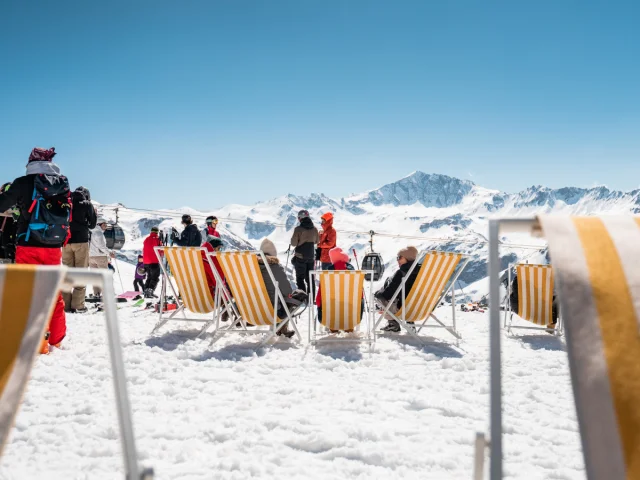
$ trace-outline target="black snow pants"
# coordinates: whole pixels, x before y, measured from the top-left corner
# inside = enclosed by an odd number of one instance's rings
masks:
[[[295,257],[291,260],[295,270],[297,288],[304,291],[309,294],[311,292],[313,297],[315,297],[315,285],[309,285],[309,273],[314,270],[315,260],[305,260]]]
[[[156,264],[145,264],[145,268],[147,272],[147,278],[146,282],[145,289],[150,289],[154,292],[159,282],[160,272],[160,266],[157,262]]]

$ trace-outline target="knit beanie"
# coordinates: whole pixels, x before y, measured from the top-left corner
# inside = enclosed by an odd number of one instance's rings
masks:
[[[277,250],[273,242],[266,238],[261,242],[260,249],[264,254],[268,256],[277,257]]]
[[[51,162],[56,153],[54,146],[47,150],[39,147],[35,147],[32,151],[29,157],[28,162],[29,163],[36,161],[44,161]]]
[[[418,255],[418,251],[416,247],[412,246],[408,246],[398,251],[398,256],[404,257],[406,260],[410,262],[415,261]]]
[[[341,261],[345,263],[349,262],[349,258],[347,254],[339,247],[335,247],[329,251],[329,256],[332,264],[336,264],[336,263]]]

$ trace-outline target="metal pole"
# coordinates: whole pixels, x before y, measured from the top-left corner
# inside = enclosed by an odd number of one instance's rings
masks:
[[[490,480],[502,480],[502,432],[501,349],[499,303],[499,274],[500,266],[498,241],[500,224],[500,220],[489,220],[489,254],[488,265],[490,284],[489,296],[490,312],[490,417]]]
[[[114,261],[117,273],[118,273],[119,281],[121,285],[122,293],[126,292],[125,291],[121,277],[118,266],[117,259],[114,255]]]

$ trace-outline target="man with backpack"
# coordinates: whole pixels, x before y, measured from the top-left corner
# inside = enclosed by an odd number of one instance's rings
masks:
[[[71,237],[67,245],[63,247],[62,254],[62,262],[66,267],[89,268],[89,253],[90,231],[96,227],[97,221],[96,212],[93,205],[90,200],[90,193],[85,187],[78,187],[71,195],[73,209],[70,224]],[[83,313],[87,311],[85,304],[85,297],[86,287],[75,287],[72,292],[67,293],[63,293],[66,312]]]
[[[114,258],[115,254],[107,248],[106,240],[104,232],[107,228],[107,221],[103,217],[99,217],[96,222],[97,226],[91,230],[89,253],[89,267],[92,269],[109,269],[110,258]],[[93,293],[95,297],[101,297],[102,291],[100,287],[93,285]]]
[[[297,217],[300,223],[294,230],[290,243],[290,245],[295,247],[292,262],[295,271],[297,288],[307,293],[315,293],[314,286],[309,285],[309,273],[314,270],[315,258],[315,245],[318,244],[319,236],[318,232],[311,219],[307,210],[299,210]]]
[[[162,242],[159,237],[159,228],[155,226],[151,228],[150,235],[144,239],[143,246],[143,261],[145,270],[147,274],[147,278],[144,288],[144,294],[145,298],[154,298],[155,294],[154,293],[159,281],[161,269],[158,258],[155,252],[155,247],[162,246]]]
[[[47,265],[61,265],[62,249],[70,235],[69,224],[71,209],[70,189],[67,178],[60,173],[60,169],[52,160],[56,153],[54,148],[47,149],[34,148],[30,154],[26,168],[26,175],[15,179],[9,187],[0,193],[0,211],[4,212],[13,206],[17,207],[20,213],[17,226],[15,263],[20,264]],[[50,320],[49,327],[41,346],[40,352],[48,355],[50,346],[59,346],[66,334],[66,321],[63,297],[59,295]]]
[[[184,230],[179,235],[175,228],[172,229],[172,233],[175,245],[186,247],[199,247],[203,244],[202,235],[197,226],[193,223],[190,215],[184,214],[182,217],[182,225],[184,226]]]

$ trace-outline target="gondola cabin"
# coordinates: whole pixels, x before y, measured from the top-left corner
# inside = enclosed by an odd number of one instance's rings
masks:
[[[362,270],[367,271],[373,271],[373,274],[369,273],[365,273],[365,280],[370,281],[377,281],[381,279],[384,273],[385,268],[384,263],[380,254],[374,252],[370,252],[365,255],[362,261]]]
[[[109,224],[104,232],[107,248],[111,250],[121,250],[124,245],[125,241],[125,235],[123,229],[117,225],[113,225]]]

